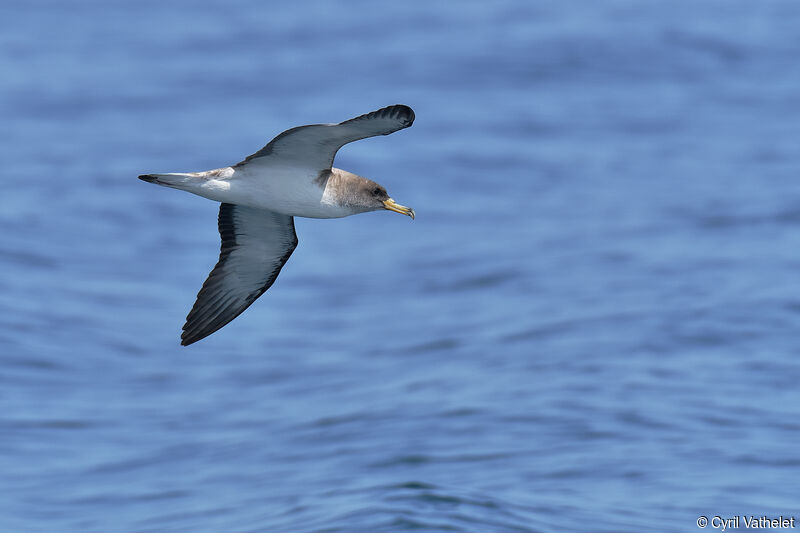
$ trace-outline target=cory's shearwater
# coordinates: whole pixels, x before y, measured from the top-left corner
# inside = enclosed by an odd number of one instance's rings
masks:
[[[139,175],[144,181],[187,191],[221,203],[218,219],[218,227],[222,242],[219,260],[202,287],[183,327],[181,345],[189,345],[213,333],[237,317],[272,285],[298,243],[292,217],[335,218],[382,209],[414,217],[414,210],[396,203],[379,183],[331,166],[337,151],[347,143],[378,135],[387,135],[412,125],[415,117],[413,110],[404,105],[394,105],[336,124],[321,124],[296,127],[279,134],[263,148],[235,165],[202,172]]]

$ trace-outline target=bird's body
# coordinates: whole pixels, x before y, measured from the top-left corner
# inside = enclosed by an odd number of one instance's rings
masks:
[[[141,180],[187,191],[221,203],[219,225],[222,244],[219,261],[202,288],[183,328],[182,345],[190,344],[214,332],[235,318],[270,287],[297,244],[292,217],[337,218],[384,208],[414,217],[414,210],[398,204],[388,196],[384,188],[371,180],[331,166],[337,150],[346,143],[377,135],[386,135],[413,124],[414,112],[406,106],[395,105],[337,124],[324,124],[296,127],[281,133],[262,149],[235,165],[202,172],[139,175]]]
[[[232,166],[203,172],[157,174],[153,182],[194,193],[211,200],[269,210],[287,215],[314,218],[339,218],[362,212],[337,203],[337,191],[345,189],[344,185],[349,183],[378,186],[375,182],[336,167],[314,173],[303,169],[270,164],[266,161],[259,165]]]

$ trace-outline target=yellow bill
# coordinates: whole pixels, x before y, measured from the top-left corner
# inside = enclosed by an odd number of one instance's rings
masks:
[[[389,198],[383,202],[385,209],[389,210],[405,215],[410,216],[413,220],[415,217],[415,213],[413,209],[396,203],[393,199]]]

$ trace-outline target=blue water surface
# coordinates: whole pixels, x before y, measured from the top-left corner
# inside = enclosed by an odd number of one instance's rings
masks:
[[[800,4],[793,0],[421,2],[26,1],[6,0],[0,10],[0,228],[0,532],[591,532],[695,531],[698,516],[800,516],[800,358],[800,254]],[[137,181],[141,173],[202,170],[233,164],[292,125],[340,121],[396,102],[413,106],[418,120],[409,130],[348,145],[337,155],[337,166],[378,180],[398,202],[416,208],[417,221],[383,211],[337,220],[296,220],[300,244],[272,289],[232,324],[189,348],[179,347],[180,326],[219,251],[215,202]]]

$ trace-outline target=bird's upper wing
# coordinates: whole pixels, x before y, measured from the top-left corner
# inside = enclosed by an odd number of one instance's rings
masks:
[[[379,135],[387,135],[412,125],[415,118],[413,110],[406,105],[394,105],[336,124],[321,124],[295,127],[278,135],[263,148],[236,165],[240,166],[255,163],[266,157],[270,163],[285,163],[289,165],[303,167],[315,172],[331,168],[337,151],[345,144],[358,140]]]
[[[214,333],[239,315],[273,284],[283,266],[296,247],[297,240],[292,217],[270,211],[230,204],[221,203],[218,221],[222,243],[219,260],[202,287],[183,327],[182,344],[188,345]]]

